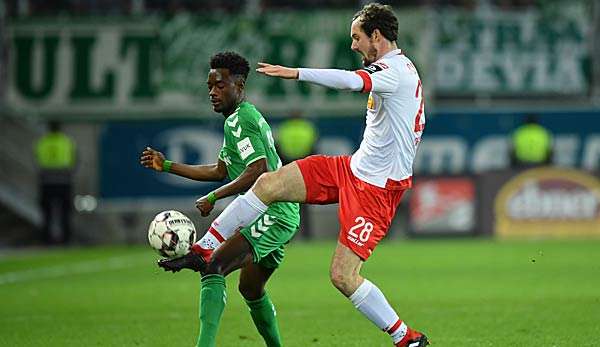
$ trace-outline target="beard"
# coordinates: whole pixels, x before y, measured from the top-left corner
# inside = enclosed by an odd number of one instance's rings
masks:
[[[370,65],[376,61],[377,53],[377,52],[376,48],[372,45],[371,45],[367,48],[367,52],[365,55],[363,52],[362,64],[366,67]]]

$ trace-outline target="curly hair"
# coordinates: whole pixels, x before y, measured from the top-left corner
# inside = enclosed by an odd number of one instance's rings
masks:
[[[246,80],[250,69],[248,61],[243,57],[237,53],[233,52],[221,52],[212,56],[210,60],[210,65],[211,69],[215,69],[222,68],[228,69],[231,74],[241,76]]]
[[[384,37],[390,41],[395,42],[398,36],[398,21],[390,5],[383,5],[379,3],[371,3],[366,5],[359,11],[355,14],[352,20],[353,21],[360,17],[361,29],[370,37],[375,29],[378,29]]]

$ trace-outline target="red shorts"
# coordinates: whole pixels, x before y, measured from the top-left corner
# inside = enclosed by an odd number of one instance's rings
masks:
[[[398,205],[405,190],[392,190],[378,187],[363,181],[354,176],[350,167],[350,156],[334,156],[315,155],[296,161],[302,174],[306,188],[306,203],[317,204],[329,204],[339,202],[338,216],[340,223],[340,229],[339,242],[345,245],[361,258],[365,260],[369,257],[380,240],[386,235]]]

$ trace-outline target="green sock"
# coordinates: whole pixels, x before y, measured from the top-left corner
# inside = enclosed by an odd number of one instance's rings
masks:
[[[201,282],[201,286],[199,310],[199,316],[201,325],[200,332],[197,343],[197,347],[214,347],[216,343],[216,337],[220,320],[226,303],[225,278],[221,275],[212,274],[202,277]]]
[[[245,301],[250,309],[250,313],[257,329],[264,339],[267,346],[270,347],[278,347],[282,346],[281,339],[274,306],[269,298],[266,293],[261,299],[250,301]]]

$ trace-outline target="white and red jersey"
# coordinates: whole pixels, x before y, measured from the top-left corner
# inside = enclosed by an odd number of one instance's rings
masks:
[[[420,78],[413,63],[398,49],[389,52],[380,59],[367,67],[356,72],[363,80],[363,92],[369,92],[366,116],[366,127],[360,147],[352,156],[351,165],[352,172],[360,179],[374,185],[381,187],[405,189],[411,187],[413,161],[425,125],[424,103]]]
[[[334,69],[299,69],[299,79],[332,88],[356,91],[369,92],[366,116],[366,127],[360,147],[352,156],[351,167],[353,174],[361,180],[379,187],[385,187],[389,189],[406,189],[412,186],[412,165],[425,124],[424,103],[421,82],[414,64],[397,49],[389,52],[377,61],[365,68],[354,72]]]

